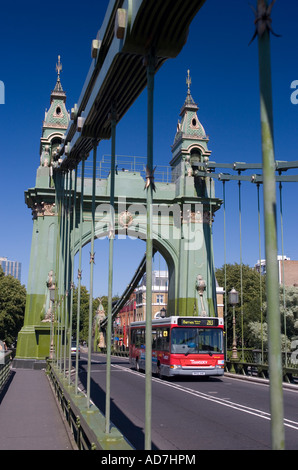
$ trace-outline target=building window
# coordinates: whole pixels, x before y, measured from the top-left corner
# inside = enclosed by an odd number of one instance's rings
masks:
[[[160,294],[159,293],[156,297],[156,303],[160,304],[164,303],[164,295]]]

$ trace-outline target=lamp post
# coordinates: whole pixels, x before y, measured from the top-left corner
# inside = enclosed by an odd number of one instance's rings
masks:
[[[235,314],[235,307],[239,302],[239,295],[237,291],[233,288],[232,289],[228,294],[228,300],[230,305],[232,305],[233,309],[233,336],[232,355],[232,359],[234,359],[238,360],[238,356],[236,340],[236,330],[235,325],[236,327]]]
[[[160,316],[161,318],[165,318],[166,316],[166,310],[163,306],[160,310]]]
[[[54,357],[54,340],[53,335],[54,337],[54,330],[53,332],[54,327],[55,315],[55,284],[52,284],[50,288],[49,288],[51,307],[51,323],[50,342],[50,356],[49,354],[50,359],[53,359]]]

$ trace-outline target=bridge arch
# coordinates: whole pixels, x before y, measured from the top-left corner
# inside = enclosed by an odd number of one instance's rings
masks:
[[[153,249],[162,255],[167,265],[168,269],[169,282],[168,289],[168,312],[172,314],[172,315],[177,314],[177,294],[178,288],[177,275],[179,263],[179,253],[177,252],[177,248],[171,240],[163,238],[157,230],[152,230],[153,244]],[[78,236],[79,232],[79,227],[76,233],[73,248],[73,253],[74,257],[78,253],[80,249],[91,243],[92,237],[91,229],[89,224],[89,227],[84,227],[83,230],[82,239]],[[139,239],[146,242],[146,226],[139,226],[139,232],[140,236],[136,238],[136,232],[128,229],[126,231],[126,237]],[[102,230],[102,226],[97,225],[97,229],[95,232],[95,239],[109,238],[109,231]],[[115,225],[115,236],[123,235],[123,227],[117,223]]]

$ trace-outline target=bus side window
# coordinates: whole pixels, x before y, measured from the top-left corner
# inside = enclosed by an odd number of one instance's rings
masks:
[[[157,344],[156,349],[160,350],[161,351],[169,351],[169,328],[158,328],[157,331]]]
[[[157,337],[157,333],[155,329],[153,329],[152,332],[152,349],[156,349]]]
[[[156,349],[158,350],[162,350],[162,332],[161,328],[157,328],[156,333]]]
[[[134,330],[131,329],[130,332],[130,344],[132,344],[133,346],[134,342]]]
[[[145,348],[145,329],[142,329],[141,332],[141,341],[140,339],[141,344],[141,348]]]
[[[164,328],[163,331],[163,350],[165,351],[169,351],[169,346],[170,332],[169,328]]]
[[[142,330],[138,329],[139,330],[135,330],[135,345],[136,347],[140,347],[142,343]]]

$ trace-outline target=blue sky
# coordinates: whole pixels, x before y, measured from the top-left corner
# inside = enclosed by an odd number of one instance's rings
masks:
[[[49,107],[50,94],[56,83],[55,67],[59,53],[62,63],[61,83],[67,94],[67,109],[77,102],[91,62],[90,53],[91,43],[100,28],[109,0],[61,1],[46,2],[17,0],[1,6],[0,29],[0,79],[5,85],[5,104],[0,106],[0,144],[1,172],[0,197],[1,210],[0,255],[22,262],[22,283],[27,284],[32,230],[32,216],[24,202],[24,190],[35,185],[36,170],[39,164],[39,145],[45,109]],[[187,43],[177,58],[167,61],[156,75],[155,98],[154,165],[167,165],[171,159],[171,150],[180,110],[186,96],[186,73],[190,69],[192,81],[191,92],[199,107],[198,116],[210,138],[211,160],[218,162],[261,162],[261,148],[257,41],[247,46],[254,32],[254,16],[247,0],[207,0],[191,25]],[[298,3],[294,0],[277,0],[272,12],[273,28],[281,37],[271,37],[275,144],[276,160],[298,160],[297,144],[298,106],[291,103],[291,82],[298,79],[297,51],[298,47],[297,21],[298,15]],[[146,156],[146,89],[117,127],[117,154]],[[242,183],[242,252],[243,262],[252,266],[259,259],[256,187],[249,183]],[[145,251],[145,244],[141,241],[115,241],[116,268],[114,279],[114,293],[121,293],[129,281]],[[297,234],[297,183],[289,183],[283,187],[284,253],[292,259],[298,259]],[[240,260],[238,204],[238,185],[231,182],[226,185],[227,201],[227,261],[233,263]],[[107,270],[108,264],[106,242],[98,240],[95,245],[96,263],[94,295],[107,294]],[[224,261],[223,238],[223,210],[215,216],[214,232],[215,266],[221,267]],[[110,153],[110,142],[104,142],[99,145],[99,154]],[[88,285],[88,262],[83,272],[83,282]],[[165,268],[163,261],[157,255],[156,268]],[[216,185],[217,196],[222,198],[222,183]],[[84,258],[89,258],[89,247],[85,248]],[[264,252],[262,234],[262,257]]]

